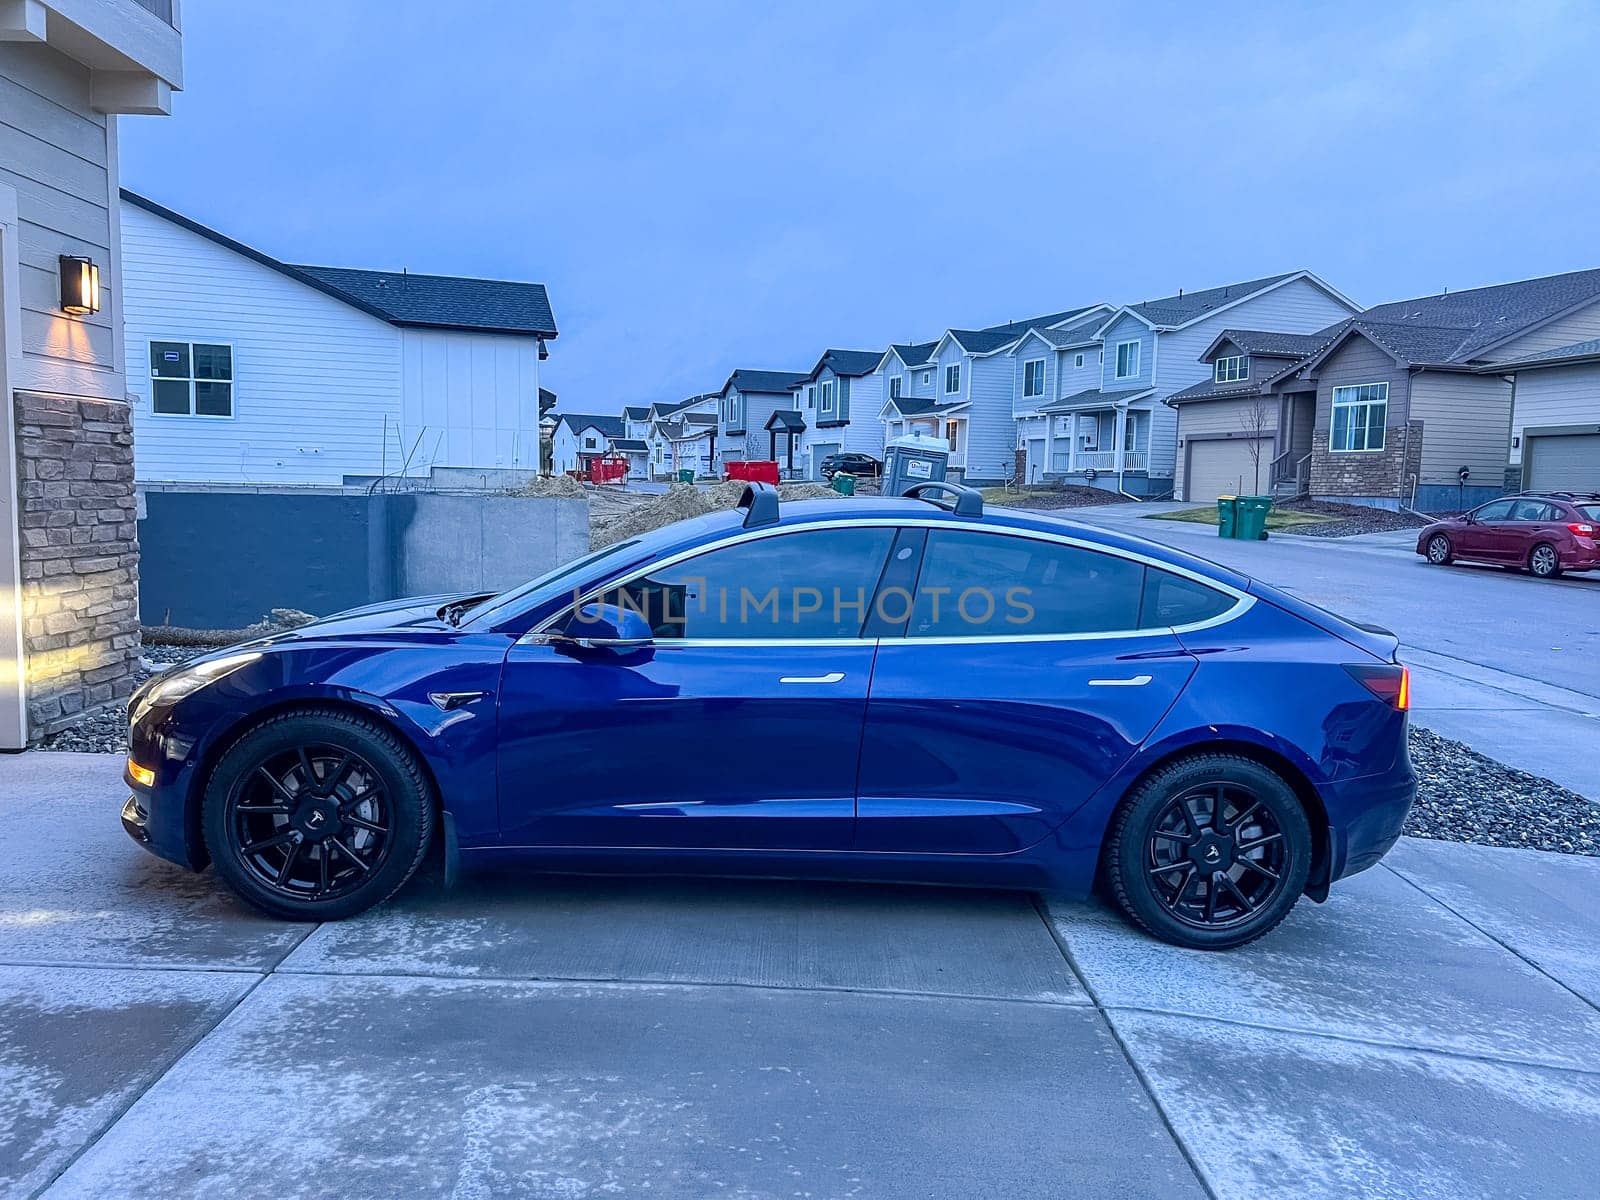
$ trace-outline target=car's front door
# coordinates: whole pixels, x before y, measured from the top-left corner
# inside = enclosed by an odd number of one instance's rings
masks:
[[[894,533],[887,528],[835,527],[748,536],[653,568],[598,598],[645,613],[655,640],[643,648],[585,649],[547,632],[523,639],[507,654],[501,690],[499,770],[502,837],[511,845],[768,849],[846,849],[852,838],[856,768],[875,647],[861,630]]]
[[[977,531],[937,529],[930,531],[904,637],[880,640],[862,748],[856,847],[867,851],[1006,854],[1040,841],[1123,766],[1176,700],[1197,666],[1170,628],[1213,618],[1240,603],[1239,597],[1141,562],[1052,539]]]
[[[1465,526],[1462,535],[1462,550],[1458,556],[1493,562],[1511,561],[1517,539],[1517,531],[1511,517],[1514,501],[1502,500],[1483,505],[1473,513],[1471,522]]]

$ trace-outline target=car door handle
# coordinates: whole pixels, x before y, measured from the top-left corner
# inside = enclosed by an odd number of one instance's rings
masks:
[[[780,684],[835,684],[845,679],[845,672],[836,671],[818,676],[786,676],[780,678]]]
[[[1104,678],[1092,679],[1088,681],[1090,686],[1119,687],[1134,687],[1148,685],[1154,678],[1148,674],[1140,674],[1135,676],[1120,678]]]

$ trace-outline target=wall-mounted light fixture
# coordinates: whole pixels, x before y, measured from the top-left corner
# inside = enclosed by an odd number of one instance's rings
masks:
[[[70,314],[86,314],[99,311],[101,304],[99,268],[90,258],[77,256],[61,255],[59,259],[60,281],[60,304],[63,311]]]

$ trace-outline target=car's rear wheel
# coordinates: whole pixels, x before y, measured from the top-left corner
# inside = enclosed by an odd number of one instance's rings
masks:
[[[1428,541],[1426,547],[1428,561],[1434,565],[1449,565],[1453,559],[1453,549],[1447,536],[1443,534],[1435,534]]]
[[[1113,819],[1106,851],[1107,878],[1118,905],[1133,922],[1158,938],[1192,949],[1224,949],[1242,945],[1272,930],[1287,916],[1305,887],[1312,855],[1311,829],[1303,807],[1288,782],[1259,762],[1229,753],[1203,753],[1170,764],[1149,777],[1125,798]]]
[[[1547,543],[1540,543],[1534,547],[1530,553],[1528,563],[1529,569],[1534,576],[1542,579],[1553,578],[1560,575],[1561,567],[1558,553],[1554,546]]]
[[[433,830],[433,802],[429,784],[413,753],[386,728],[360,715],[332,708],[290,712],[268,719],[242,735],[219,761],[206,786],[201,823],[207,848],[220,875],[250,904],[272,916],[295,920],[331,920],[355,915],[392,896],[421,864]]]

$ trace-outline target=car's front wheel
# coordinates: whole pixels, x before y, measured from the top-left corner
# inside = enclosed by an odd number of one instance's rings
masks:
[[[1269,932],[1287,916],[1304,889],[1311,865],[1312,839],[1306,812],[1289,784],[1265,765],[1231,753],[1201,753],[1161,768],[1127,796],[1113,818],[1106,851],[1107,878],[1118,905],[1133,922],[1159,938],[1192,949],[1225,949],[1242,945]]]
[[[1560,575],[1561,569],[1558,551],[1549,543],[1540,543],[1530,552],[1528,568],[1534,576],[1543,579],[1553,578]]]
[[[274,716],[246,732],[225,753],[210,776],[203,799],[202,828],[207,850],[220,875],[250,904],[271,916],[294,920],[330,920],[352,916],[392,896],[420,865],[432,834],[434,808],[429,784],[413,753],[385,727],[361,715],[337,709],[307,709]]]
[[[1449,565],[1453,558],[1453,551],[1448,537],[1443,534],[1435,534],[1428,541],[1426,545],[1428,561],[1434,565]]]

